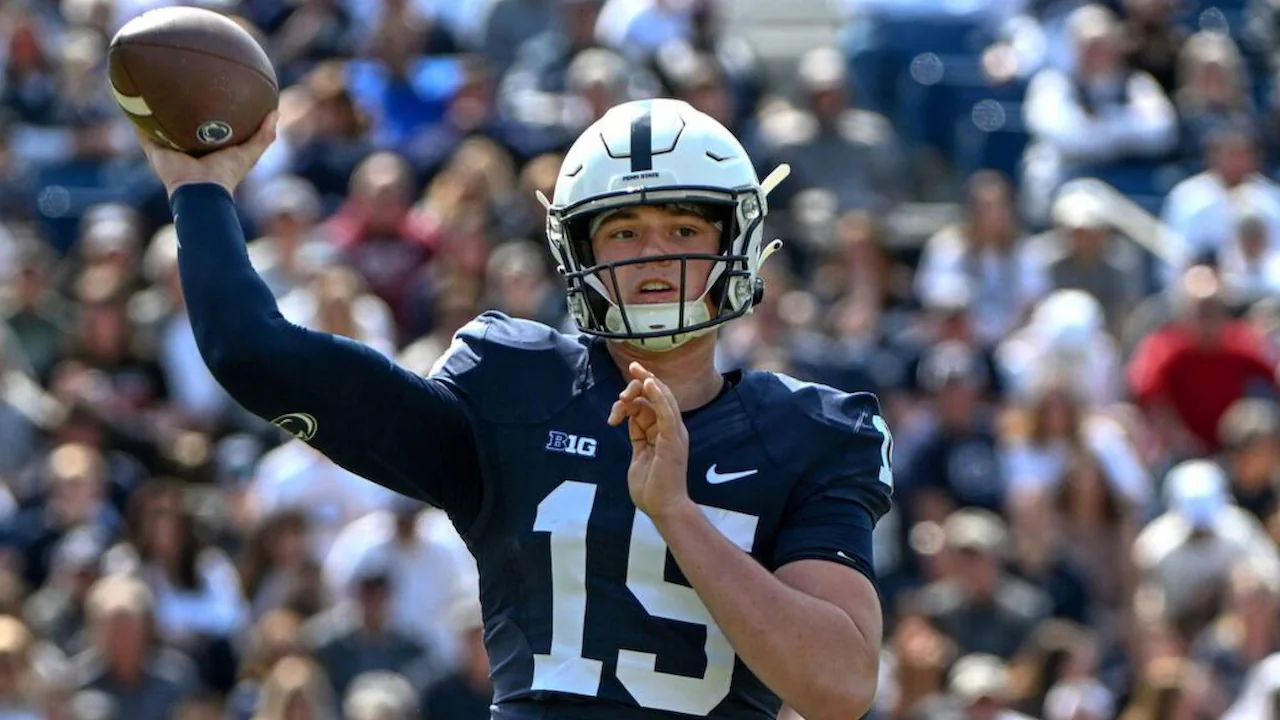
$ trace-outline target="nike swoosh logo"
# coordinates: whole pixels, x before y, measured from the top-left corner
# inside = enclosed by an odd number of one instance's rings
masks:
[[[706,475],[706,479],[709,484],[719,484],[739,479],[753,475],[757,473],[758,469],[729,473],[721,473],[717,472],[717,465],[713,464],[707,471]]]

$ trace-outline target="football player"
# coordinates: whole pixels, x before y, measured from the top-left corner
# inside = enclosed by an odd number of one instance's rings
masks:
[[[364,477],[444,509],[468,544],[479,566],[486,642],[494,683],[493,718],[503,720],[706,718],[775,718],[783,701],[809,720],[851,720],[868,711],[875,691],[882,624],[871,564],[872,528],[891,503],[891,437],[874,395],[842,393],[771,372],[719,372],[714,365],[715,328],[748,312],[761,296],[760,266],[775,245],[762,242],[768,190],[781,174],[760,181],[741,145],[721,124],[683,102],[659,99],[616,106],[582,134],[565,157],[545,220],[552,253],[567,283],[569,309],[581,335],[487,312],[463,328],[428,378],[415,375],[355,342],[290,325],[249,263],[231,192],[275,136],[273,117],[249,143],[196,159],[144,142],[147,155],[168,189],[180,244],[181,280],[199,348],[212,373],[238,401]]]

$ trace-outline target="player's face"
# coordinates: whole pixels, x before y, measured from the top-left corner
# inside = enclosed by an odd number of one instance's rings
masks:
[[[661,207],[638,206],[618,212],[605,221],[591,239],[596,262],[602,264],[653,256],[696,253],[711,254],[718,252],[720,244],[720,231],[707,220],[691,212]],[[676,259],[623,265],[614,269],[622,301],[627,304],[669,303],[680,301],[681,279],[681,263]],[[682,300],[695,300],[704,293],[713,260],[687,260]],[[618,301],[609,271],[603,271],[601,279],[614,301]]]

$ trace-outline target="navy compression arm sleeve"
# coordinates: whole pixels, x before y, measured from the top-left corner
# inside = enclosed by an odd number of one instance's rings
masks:
[[[464,529],[479,515],[481,480],[475,431],[465,404],[447,384],[407,372],[379,353],[353,340],[300,328],[281,317],[272,294],[250,264],[232,196],[222,188],[211,183],[180,186],[170,202],[180,243],[179,264],[183,291],[200,353],[215,377],[238,402],[258,416],[280,423],[347,469],[398,492],[444,508]]]

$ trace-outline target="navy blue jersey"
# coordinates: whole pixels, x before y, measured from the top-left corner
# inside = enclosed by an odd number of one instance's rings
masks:
[[[626,427],[610,427],[605,420],[625,381],[601,340],[561,334],[545,326],[488,312],[462,329],[430,378],[415,376],[361,345],[302,329],[285,322],[233,240],[233,209],[226,195],[203,186],[178,190],[174,200],[184,286],[198,343],[215,376],[249,409],[287,428],[357,474],[442,507],[453,519],[479,563],[486,638],[495,688],[494,718],[505,720],[708,718],[775,718],[781,702],[735,657],[732,647],[679,570],[654,525],[630,500],[626,478],[631,452]],[[847,394],[768,372],[736,372],[716,400],[683,416],[690,437],[689,494],[724,535],[771,570],[800,559],[826,559],[871,575],[871,534],[892,498],[891,438],[872,394]]]

